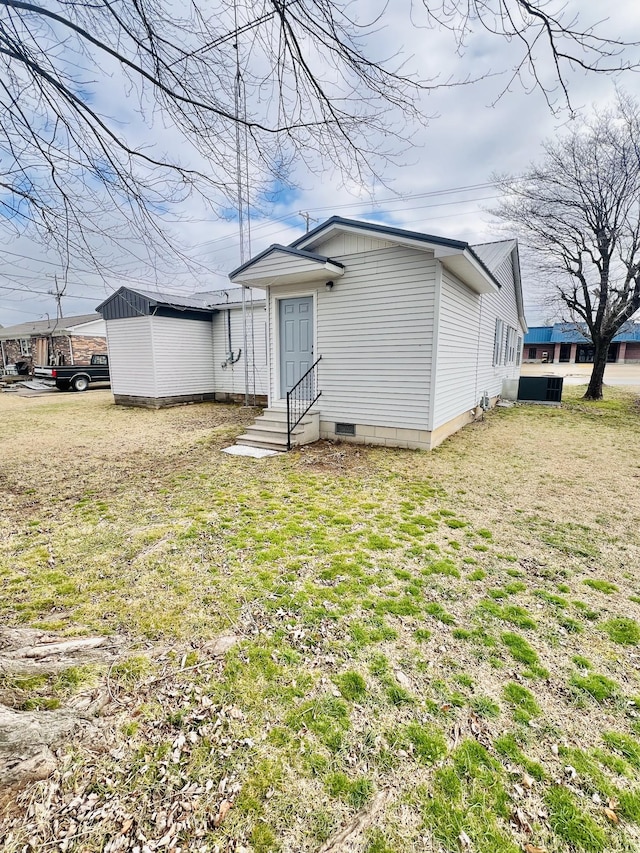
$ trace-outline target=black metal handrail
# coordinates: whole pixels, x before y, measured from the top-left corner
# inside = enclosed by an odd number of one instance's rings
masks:
[[[317,390],[317,365],[323,356],[319,356],[315,362],[287,393],[287,450],[291,450],[291,434],[295,428],[320,396],[322,392]]]

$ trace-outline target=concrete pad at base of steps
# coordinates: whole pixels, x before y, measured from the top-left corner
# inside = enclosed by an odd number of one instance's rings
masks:
[[[280,454],[280,451],[263,448],[253,447],[241,445],[234,445],[227,448],[223,448],[222,451],[231,455],[255,458],[259,459],[262,458]]]

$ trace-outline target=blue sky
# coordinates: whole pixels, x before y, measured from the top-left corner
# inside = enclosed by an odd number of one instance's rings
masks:
[[[304,233],[305,223],[299,212],[309,212],[312,226],[333,214],[367,219],[477,243],[505,236],[487,212],[496,201],[496,192],[490,181],[493,172],[518,174],[540,155],[540,141],[560,133],[571,123],[568,113],[552,114],[539,91],[527,91],[527,81],[509,83],[508,69],[513,65],[515,47],[480,31],[469,40],[467,53],[460,59],[448,34],[411,27],[408,0],[394,0],[388,15],[389,27],[371,36],[371,51],[379,56],[402,47],[409,67],[426,67],[441,78],[492,75],[469,86],[439,89],[423,98],[424,113],[434,117],[425,127],[410,128],[412,147],[383,172],[384,186],[363,186],[328,168],[318,173],[300,161],[292,164],[296,190],[274,183],[260,200],[261,213],[251,216],[251,251],[255,254],[273,242],[287,243]],[[239,264],[239,230],[228,205],[221,218],[203,204],[191,203],[182,209],[182,219],[171,226],[191,247],[192,257],[206,268],[195,275],[175,275],[172,270],[158,269],[152,276],[138,258],[145,258],[145,247],[131,244],[111,263],[111,271],[102,278],[80,266],[72,269],[63,308],[66,316],[90,312],[110,292],[123,284],[193,291],[225,287],[227,272]],[[0,230],[4,253],[0,292],[0,324],[5,326],[55,313],[55,300],[46,292],[54,288],[54,276],[61,274],[56,257],[28,239]],[[150,132],[140,123],[135,101],[127,102],[115,78],[109,87],[93,87],[92,106],[117,120],[137,144],[153,144],[172,155],[184,157],[184,146],[176,130],[158,121]],[[615,95],[615,77],[588,75],[577,70],[569,77],[574,108],[587,110],[610,103]],[[602,24],[613,36],[640,37],[640,10],[636,0],[622,0],[606,9],[610,19]],[[547,319],[543,284],[524,274],[528,318],[532,324]],[[602,4],[596,0],[568,0],[590,22],[601,20]],[[621,84],[632,94],[637,86],[637,74]],[[541,58],[542,74],[547,71]]]

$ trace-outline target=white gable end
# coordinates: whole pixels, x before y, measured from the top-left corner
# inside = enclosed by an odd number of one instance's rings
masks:
[[[394,244],[389,241],[369,236],[356,233],[343,232],[341,233],[334,233],[323,240],[319,240],[317,244],[314,244],[314,251],[318,251],[321,254],[334,257],[363,253],[378,249],[384,249],[392,247]]]

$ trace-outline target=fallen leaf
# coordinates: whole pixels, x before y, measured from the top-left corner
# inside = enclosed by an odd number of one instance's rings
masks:
[[[532,789],[534,785],[534,780],[531,776],[526,773],[523,773],[521,781],[523,786],[528,789]]]
[[[615,824],[619,824],[619,819],[616,813],[610,808],[606,807],[603,809],[606,817],[611,823]]]
[[[222,823],[229,811],[232,807],[233,803],[225,798],[220,804],[218,813],[214,820],[214,826],[217,827]]]
[[[526,842],[524,849],[525,853],[546,853],[546,851],[542,848]]]
[[[467,834],[462,830],[458,837],[458,841],[460,845],[463,849],[471,849],[471,841]]]
[[[514,811],[514,820],[521,830],[527,833],[531,833],[533,831],[531,826],[525,813],[522,809],[519,808]]]
[[[120,832],[121,835],[125,835],[131,827],[133,823],[133,819],[128,819],[123,822]]]
[[[412,684],[410,680],[406,674],[400,669],[396,669],[394,672],[396,679],[400,685],[402,687],[407,690],[412,690]]]

